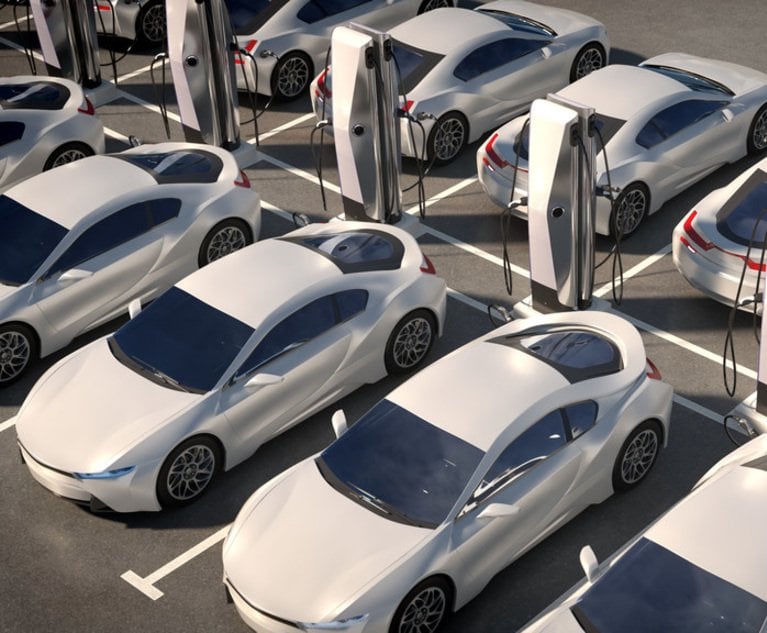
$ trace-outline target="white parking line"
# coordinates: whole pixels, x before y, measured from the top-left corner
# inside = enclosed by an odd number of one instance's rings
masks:
[[[10,428],[15,424],[16,416],[14,416],[1,423],[0,424],[0,432],[2,432]]]
[[[653,254],[647,257],[627,271],[624,272],[623,277],[624,281],[635,276],[667,255],[671,253],[673,244],[669,244],[660,249]],[[616,286],[621,283],[620,277],[616,277],[615,279],[603,285],[592,294],[598,297],[602,297],[612,290],[614,283]]]

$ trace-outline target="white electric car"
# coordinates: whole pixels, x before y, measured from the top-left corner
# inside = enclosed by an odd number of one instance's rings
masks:
[[[57,363],[34,386],[15,420],[21,452],[34,478],[55,493],[97,509],[121,511],[153,510],[190,503],[206,490],[214,476],[247,458],[267,440],[366,383],[413,370],[422,363],[445,322],[446,286],[411,235],[392,226],[345,222],[310,225],[279,238],[265,240],[203,268],[179,282],[112,335],[97,340]]]
[[[94,3],[96,28],[98,32],[137,41],[140,45],[158,46],[164,42],[167,33],[166,20],[165,0],[96,0]]]
[[[604,26],[594,19],[572,11],[544,6],[521,0],[497,0],[479,5],[476,9],[441,9],[411,19],[391,29],[390,34],[394,42],[394,58],[399,69],[403,111],[421,120],[419,126],[402,117],[400,125],[403,155],[427,157],[440,164],[455,159],[465,144],[477,140],[483,133],[528,110],[532,100],[557,90],[607,63],[609,43]],[[332,118],[332,90],[330,69],[325,69],[313,82],[311,92],[315,115],[320,119]]]
[[[103,153],[105,144],[103,123],[95,116],[94,108],[77,83],[63,78],[31,76],[0,77],[0,191],[14,183],[54,167],[97,153]]]
[[[524,628],[519,633],[693,633],[708,631],[712,633],[761,633],[767,621],[767,550],[764,546],[764,527],[767,521],[767,436],[762,435],[741,447],[720,461],[697,483],[692,492],[612,557],[598,566],[593,553],[587,550],[580,556],[587,578]]]
[[[672,391],[648,361],[639,332],[625,320],[609,313],[583,312],[532,317],[508,323],[431,364],[380,401],[346,432],[341,411],[332,416],[338,439],[321,453],[304,460],[262,486],[243,506],[226,537],[223,551],[224,583],[242,618],[258,632],[343,630],[357,632],[435,631],[446,613],[467,604],[504,567],[588,506],[603,501],[615,491],[633,487],[647,476],[668,436]]]
[[[74,337],[125,312],[133,298],[151,299],[196,268],[254,241],[260,229],[260,199],[230,153],[220,148],[186,143],[165,143],[138,147],[116,154],[89,157],[44,173],[17,184],[0,197],[0,387],[18,379],[37,356],[45,356],[67,345]]]
[[[692,286],[722,303],[732,307],[738,296],[738,307],[753,311],[755,302],[757,310],[761,314],[762,302],[757,293],[757,278],[761,277],[758,291],[763,293],[767,259],[763,254],[767,232],[767,159],[764,159],[725,186],[710,193],[685,216],[674,229],[672,243],[674,264]]]
[[[738,65],[679,53],[667,53],[647,60],[638,66],[610,65],[560,90],[557,95],[596,109],[597,143],[597,184],[606,190],[609,185],[619,190],[615,203],[617,219],[613,217],[610,199],[598,197],[595,228],[599,234],[620,233],[625,237],[634,232],[647,214],[657,211],[665,202],[722,165],[767,149],[767,74]],[[526,196],[528,183],[528,115],[509,121],[495,133],[477,152],[478,178],[491,199],[505,209],[509,202]],[[517,212],[526,218],[526,207],[522,206]],[[605,162],[605,152],[610,175],[609,182]]]
[[[314,74],[326,66],[332,31],[335,27],[351,21],[381,30],[386,30],[408,18],[435,8],[453,6],[453,0],[228,0],[227,4],[234,31],[241,49],[250,55],[236,55],[237,89],[275,96],[279,100],[294,99],[304,94]]]

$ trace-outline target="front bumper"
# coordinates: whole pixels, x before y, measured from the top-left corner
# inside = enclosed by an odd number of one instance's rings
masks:
[[[294,633],[301,630],[298,624],[265,613],[257,609],[244,599],[225,576],[224,581],[227,595],[233,603],[239,615],[248,626],[259,633]]]

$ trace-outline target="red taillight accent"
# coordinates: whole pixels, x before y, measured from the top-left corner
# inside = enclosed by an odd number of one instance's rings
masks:
[[[249,40],[243,48],[250,54],[256,46],[259,40]],[[244,64],[241,53],[238,52],[235,57],[235,63],[240,65]]]
[[[647,368],[647,377],[651,379],[660,380],[662,379],[661,373],[655,364],[648,358],[646,358]]]
[[[760,270],[767,273],[767,264],[761,264],[737,253],[733,253],[722,248],[712,242],[705,240],[692,226],[694,219],[697,215],[697,210],[693,210],[686,219],[683,225],[684,231],[693,243],[687,240],[684,235],[680,236],[680,240],[691,252],[695,253],[695,245],[706,252],[712,248],[718,250],[725,254],[739,259],[746,262],[749,269],[754,270]]]
[[[233,184],[237,186],[249,189],[251,187],[249,178],[245,172],[241,170],[240,173],[240,180],[235,180]]]
[[[405,112],[410,112],[411,109],[414,104],[414,100],[407,100],[403,108],[404,113]]]
[[[489,159],[497,165],[502,168],[504,168],[510,164],[500,156],[497,153],[494,149],[494,144],[498,137],[498,133],[494,133],[487,142],[485,147],[485,151]]]
[[[330,69],[326,67],[322,72],[318,78],[317,85],[321,95],[316,96],[323,96],[326,98],[332,98],[332,91],[328,87],[326,82],[327,74]]]
[[[692,226],[694,219],[697,215],[697,210],[693,210],[688,216],[683,225],[684,231],[695,244],[704,250],[710,250],[714,245],[714,244],[703,239],[703,238]]]
[[[89,115],[95,115],[95,109],[93,103],[86,97],[84,97],[84,101],[78,109],[78,112],[83,113]]]
[[[422,263],[420,267],[420,271],[424,273],[431,274],[436,274],[436,270],[433,264],[428,257],[423,253],[423,258]]]
[[[111,11],[112,9],[111,5],[109,4],[105,4],[99,3],[98,2],[97,7],[99,11]]]

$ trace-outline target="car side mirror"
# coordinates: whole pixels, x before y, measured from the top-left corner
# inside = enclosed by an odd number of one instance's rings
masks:
[[[284,381],[284,376],[265,373],[257,373],[246,381],[245,388],[248,389],[260,388],[266,386],[278,384]]]
[[[520,510],[519,506],[501,503],[491,503],[479,513],[477,519],[488,519],[510,517],[518,514]]]
[[[727,108],[723,108],[721,112],[722,117],[725,122],[731,122],[734,118],[734,114],[731,109]]]
[[[58,278],[57,282],[67,285],[90,277],[94,274],[90,271],[79,269],[70,269],[61,274]]]
[[[341,408],[332,415],[331,421],[336,438],[340,438],[348,429],[346,417],[344,412]]]
[[[591,582],[594,580],[597,568],[598,568],[598,561],[592,548],[588,544],[581,549],[579,557],[580,563],[588,581]]]
[[[142,308],[141,300],[138,298],[130,302],[128,306],[128,312],[130,319],[133,319],[141,312]]]

